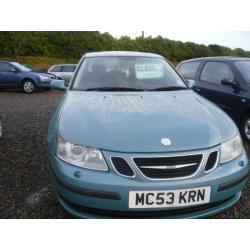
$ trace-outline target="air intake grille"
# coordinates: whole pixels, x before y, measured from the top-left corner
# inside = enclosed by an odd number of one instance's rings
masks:
[[[216,151],[211,153],[210,154],[209,156],[205,167],[205,171],[209,171],[210,170],[214,167],[217,160],[217,158],[218,152]]]
[[[154,179],[166,179],[186,177],[193,175],[198,169],[200,165],[202,158],[202,153],[197,155],[180,156],[170,157],[148,158],[134,158],[134,161],[140,170],[146,177]]]
[[[132,177],[134,174],[133,170],[132,170],[128,164],[123,158],[117,157],[112,157],[111,159],[114,166],[118,173],[125,176]]]

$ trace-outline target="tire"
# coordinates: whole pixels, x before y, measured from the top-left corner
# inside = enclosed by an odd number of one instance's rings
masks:
[[[241,132],[243,139],[249,143],[250,143],[250,113],[246,115],[242,121],[241,126]]]
[[[31,80],[28,79],[24,81],[22,85],[22,88],[24,92],[30,94],[35,92],[36,91],[36,87],[35,83]]]

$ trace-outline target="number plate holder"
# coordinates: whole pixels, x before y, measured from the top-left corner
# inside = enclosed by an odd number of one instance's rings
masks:
[[[129,191],[129,208],[135,209],[138,208],[162,208],[191,206],[204,204],[209,203],[210,199],[211,191],[211,186],[203,187],[177,190],[171,190],[149,191]]]

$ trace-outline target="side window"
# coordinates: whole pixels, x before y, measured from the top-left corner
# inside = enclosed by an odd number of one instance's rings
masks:
[[[233,73],[227,64],[222,62],[207,62],[204,67],[201,74],[200,79],[202,81],[218,84],[221,84],[221,81],[224,79],[231,81],[235,80],[234,79],[234,75]]]
[[[62,66],[55,66],[49,71],[52,72],[61,72],[62,68]]]
[[[195,78],[196,73],[198,68],[200,64],[200,62],[189,62],[181,64],[179,68],[178,67],[178,71],[182,77],[186,79],[190,79],[194,80]]]
[[[10,65],[10,64],[4,62],[0,62],[0,72],[9,72],[15,69],[15,67]]]
[[[74,72],[75,68],[75,66],[73,65],[65,65],[63,69],[63,72]]]

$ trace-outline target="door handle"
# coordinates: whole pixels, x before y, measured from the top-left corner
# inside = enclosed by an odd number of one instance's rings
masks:
[[[199,91],[200,93],[201,89],[196,87],[195,89],[198,93]]]

